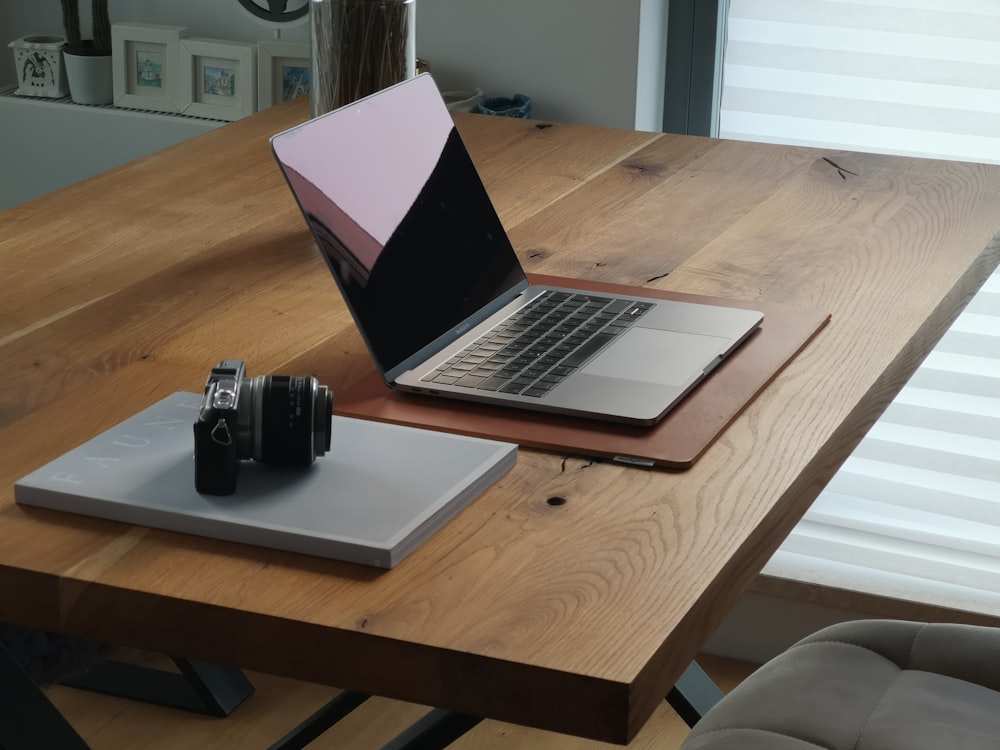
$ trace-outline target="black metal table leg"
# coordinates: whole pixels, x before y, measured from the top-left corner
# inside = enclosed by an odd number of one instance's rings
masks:
[[[180,672],[176,673],[139,665],[110,661],[92,668],[84,675],[60,682],[67,686],[219,717],[227,716],[241,703],[254,692],[254,688],[240,669],[186,659],[173,658]]]
[[[369,695],[345,690],[301,723],[284,737],[272,745],[268,750],[301,750],[368,699]]]
[[[40,748],[58,748],[62,750],[89,750],[87,744],[52,704],[44,693],[0,642],[0,693],[3,703],[0,707],[0,747],[4,750],[36,750]]]
[[[477,725],[482,719],[439,709],[434,709],[384,746],[381,750],[440,750],[463,735]]]
[[[675,686],[666,696],[666,700],[689,727],[693,727],[707,711],[725,696],[722,692],[696,662],[692,662],[678,680]]]

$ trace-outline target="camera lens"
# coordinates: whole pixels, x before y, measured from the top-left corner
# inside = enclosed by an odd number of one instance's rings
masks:
[[[244,383],[239,410],[240,432],[239,449],[240,457],[275,464],[307,465],[330,450],[332,419],[332,394],[326,386],[319,385],[315,377],[273,375],[255,377]]]

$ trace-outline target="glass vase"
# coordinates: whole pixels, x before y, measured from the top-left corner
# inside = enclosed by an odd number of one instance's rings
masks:
[[[311,113],[314,117],[352,102],[415,75],[415,0],[312,0],[310,4],[312,77],[310,89]]]

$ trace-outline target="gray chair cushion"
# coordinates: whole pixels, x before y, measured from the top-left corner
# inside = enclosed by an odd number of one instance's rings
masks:
[[[929,624],[868,619],[831,626],[799,642],[748,677],[700,721],[683,744],[681,750],[817,750],[1000,750],[1000,629],[950,624]]]

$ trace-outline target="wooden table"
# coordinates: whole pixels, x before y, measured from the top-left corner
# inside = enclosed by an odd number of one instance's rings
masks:
[[[828,309],[833,320],[688,472],[650,471],[522,449],[517,467],[392,572],[14,505],[11,486],[19,477],[172,391],[201,389],[210,366],[226,355],[246,358],[250,374],[313,374],[336,391],[370,370],[370,361],[269,151],[266,137],[306,118],[306,103],[294,101],[0,214],[0,421],[0,618],[624,744],[632,738],[811,501],[1000,259],[1000,167],[734,142],[464,115],[458,123],[527,271]]]

